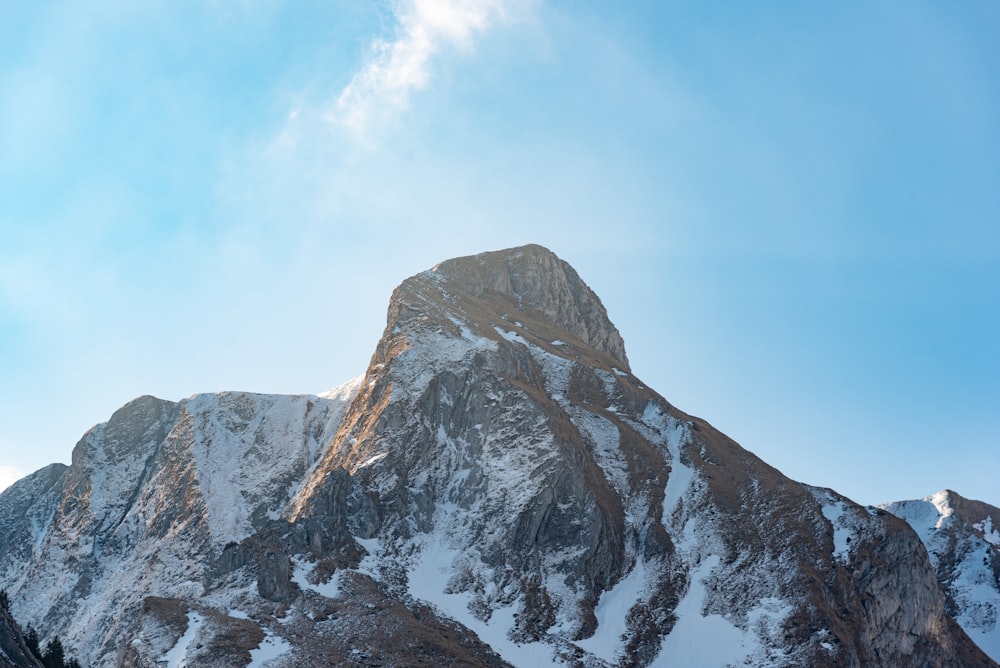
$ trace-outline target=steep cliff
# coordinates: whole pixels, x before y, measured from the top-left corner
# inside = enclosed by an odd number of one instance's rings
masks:
[[[885,504],[883,508],[907,521],[921,538],[929,554],[939,582],[946,596],[946,608],[973,640],[996,661],[1000,661],[1000,509],[985,503],[966,499],[949,489],[919,500],[901,501]]]

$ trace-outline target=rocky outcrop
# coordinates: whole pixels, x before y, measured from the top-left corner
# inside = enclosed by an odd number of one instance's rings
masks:
[[[947,611],[978,645],[996,661],[1000,661],[1000,509],[985,503],[967,499],[949,489],[919,500],[901,501],[885,504],[883,508],[907,521],[920,537],[929,555],[939,584],[944,593]]]
[[[235,666],[267,658],[275,665],[516,665],[993,666],[948,616],[946,600],[918,536],[893,515],[790,480],[706,423],[675,408],[631,373],[620,336],[599,300],[570,266],[542,247],[529,246],[452,260],[404,281],[391,298],[387,326],[364,377],[332,397],[275,397],[237,393],[205,395],[174,404],[143,397],[83,439],[71,466],[44,491],[41,476],[0,496],[0,520],[34,539],[28,552],[0,551],[0,583],[14,583],[15,605],[97,665],[147,666],[168,656]],[[37,530],[4,507],[14,498],[29,502],[27,512],[48,521]],[[54,614],[56,610],[98,611],[70,622]]]
[[[573,336],[590,347],[613,356],[627,370],[628,364],[623,340],[616,327],[612,324],[600,299],[582,280],[572,267],[549,250],[537,245],[529,245],[505,251],[490,252],[441,262],[429,272],[415,277],[401,287],[397,301],[406,302],[405,292],[411,284],[437,278],[447,284],[446,291],[452,298],[461,292],[483,303],[506,305],[516,301],[515,313],[537,315],[537,319]],[[421,287],[411,286],[418,292]]]

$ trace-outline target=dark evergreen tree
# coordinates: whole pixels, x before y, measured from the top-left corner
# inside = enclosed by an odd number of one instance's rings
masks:
[[[43,657],[40,649],[38,633],[34,628],[29,626],[27,633],[25,635],[25,641],[28,648],[34,656],[41,660]]]
[[[48,644],[43,657],[42,656],[43,663],[46,668],[65,668],[65,652],[59,637],[55,636]]]
[[[6,590],[0,589],[0,609],[10,612],[10,601],[9,596]]]

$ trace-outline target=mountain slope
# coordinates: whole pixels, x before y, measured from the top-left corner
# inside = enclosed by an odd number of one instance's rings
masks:
[[[1000,509],[981,502],[966,499],[949,489],[919,500],[886,503],[883,508],[907,521],[917,533],[926,546],[940,583],[946,595],[948,611],[976,643],[996,661],[1000,661]]]
[[[29,650],[18,624],[6,609],[0,606],[0,668],[41,668],[42,664]]]
[[[152,666],[165,657],[205,665],[612,665],[993,666],[946,612],[946,600],[921,541],[905,522],[888,513],[788,479],[706,423],[680,412],[632,374],[621,337],[598,298],[570,266],[539,245],[450,260],[403,282],[390,299],[387,326],[364,377],[340,390],[338,398],[205,395],[178,403],[139,398],[82,439],[71,467],[33,475],[0,496],[0,573],[22,617],[64,641],[93,665]]]
[[[71,467],[52,466],[18,482],[0,496],[1,580],[8,587],[18,618],[61,639],[85,663],[99,665],[117,653],[122,635],[149,595],[200,597],[204,592],[203,578],[221,547],[252,534],[280,510],[334,431],[357,384],[353,382],[334,398],[269,396],[234,393],[195,396],[178,404],[144,396],[126,405],[106,422],[90,430],[75,448]]]

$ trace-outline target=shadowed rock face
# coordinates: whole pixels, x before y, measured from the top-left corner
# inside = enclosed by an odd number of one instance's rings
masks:
[[[403,282],[390,299],[386,328],[364,377],[330,398],[209,395],[176,403],[142,400],[82,441],[71,469],[16,486],[0,498],[0,519],[32,541],[29,551],[0,551],[0,584],[14,583],[16,604],[86,652],[94,665],[152,665],[170,650],[200,661],[209,647],[220,665],[244,665],[259,647],[281,648],[277,665],[630,665],[649,663],[832,666],[985,666],[992,665],[945,613],[946,601],[918,537],[900,519],[788,479],[706,423],[677,410],[631,373],[621,337],[598,299],[570,266],[539,245],[450,260]],[[110,475],[92,464],[114,452],[142,453]],[[113,602],[85,622],[56,616],[55,608],[77,612]],[[18,518],[10,498],[44,521],[40,533]],[[713,641],[687,650],[678,638],[700,637],[710,628]],[[110,572],[135,574],[141,593],[109,576]]]
[[[41,668],[42,663],[33,656],[28,648],[18,625],[8,611],[0,608],[0,668]]]

